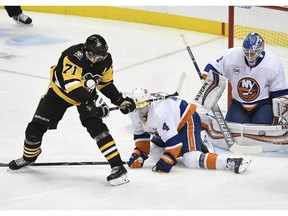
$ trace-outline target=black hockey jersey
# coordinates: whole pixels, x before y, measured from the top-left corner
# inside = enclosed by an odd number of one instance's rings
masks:
[[[51,67],[50,71],[50,75],[51,79],[50,85],[57,94],[59,96],[63,99],[69,103],[73,105],[79,105],[92,99],[96,93],[96,89],[100,90],[104,95],[110,99],[113,104],[118,100],[121,95],[113,83],[113,73],[112,58],[110,52],[108,55],[103,61],[92,64],[86,57],[83,48],[84,44],[79,44],[70,47],[64,51],[58,61],[57,65]]]

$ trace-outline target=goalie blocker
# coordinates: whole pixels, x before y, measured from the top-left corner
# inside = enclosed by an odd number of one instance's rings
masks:
[[[212,71],[210,72],[209,72],[207,77],[204,82],[201,88],[197,94],[194,99],[194,101],[202,105],[206,108],[210,108],[214,107],[217,103],[226,87],[226,78]]]
[[[284,120],[284,118],[287,122],[288,118],[288,99],[284,98],[274,98],[273,101],[273,111],[274,117],[277,117]]]

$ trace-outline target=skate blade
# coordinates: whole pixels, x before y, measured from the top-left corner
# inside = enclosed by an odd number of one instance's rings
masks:
[[[16,170],[13,170],[9,168],[8,167],[7,172],[14,173],[15,173],[19,172],[24,171],[29,168],[29,166],[25,166],[21,168]]]
[[[115,186],[116,186],[128,183],[129,181],[130,183],[130,181],[126,174],[123,175],[118,178],[114,179],[113,179],[109,181],[110,185]]]
[[[242,173],[246,171],[250,165],[252,161],[250,160],[244,160],[243,159],[242,164],[239,168],[239,173]]]

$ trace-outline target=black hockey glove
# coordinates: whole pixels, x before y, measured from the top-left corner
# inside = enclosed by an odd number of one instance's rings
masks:
[[[110,112],[108,106],[100,96],[96,95],[95,99],[93,101],[93,105],[94,105],[96,109],[95,109],[97,117],[102,118],[108,117]]]
[[[125,98],[122,97],[119,103],[120,110],[123,114],[127,114],[135,110],[136,106],[136,105],[133,99],[129,97],[125,97]]]

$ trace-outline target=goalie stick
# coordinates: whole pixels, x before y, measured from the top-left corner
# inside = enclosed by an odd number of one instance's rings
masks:
[[[262,152],[263,147],[261,146],[246,146],[240,145],[235,142],[228,126],[224,118],[218,103],[215,103],[217,104],[213,107],[211,109],[216,119],[218,125],[222,133],[228,148],[231,152],[235,153],[254,154],[258,154]],[[203,78],[202,75],[195,58],[192,52],[190,47],[187,43],[183,34],[180,34],[181,37],[186,47],[187,52],[188,52],[191,59],[197,72],[199,77],[202,82]]]
[[[108,161],[91,161],[89,162],[43,162],[35,163],[28,166],[70,166],[87,165],[109,165]],[[0,163],[0,167],[7,167],[10,165],[7,163]],[[123,162],[123,164],[126,164],[126,162]]]
[[[136,106],[139,105],[146,103],[149,103],[160,100],[164,100],[171,97],[178,96],[181,91],[185,77],[186,77],[186,73],[184,72],[183,71],[178,82],[177,89],[175,93],[169,95],[157,97],[157,98],[150,99],[142,101],[135,102]],[[122,107],[113,107],[108,110],[110,111],[117,110],[121,108]]]

